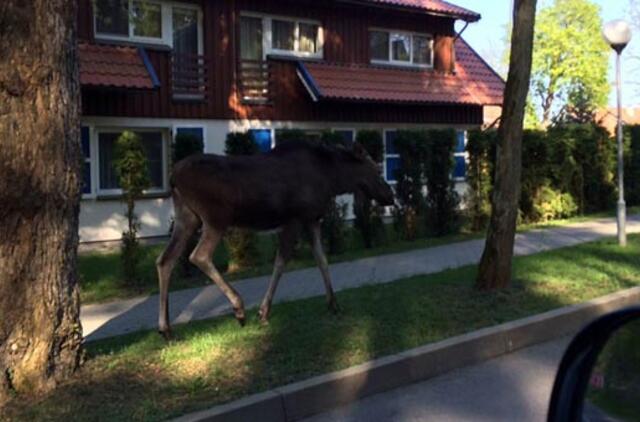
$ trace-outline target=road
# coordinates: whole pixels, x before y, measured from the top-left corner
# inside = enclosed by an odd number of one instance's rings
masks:
[[[366,398],[352,404],[305,420],[304,422],[370,422],[374,421],[407,422],[443,421],[448,422],[465,421],[484,422],[512,421],[525,422],[541,422],[546,420],[548,405],[557,367],[570,339],[563,338],[555,341],[538,345],[473,366],[456,370],[436,378]]]

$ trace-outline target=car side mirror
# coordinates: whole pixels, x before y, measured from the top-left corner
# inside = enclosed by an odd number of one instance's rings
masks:
[[[571,342],[560,364],[554,385],[548,415],[548,422],[617,421],[640,421],[640,307],[633,307],[602,316],[583,329]]]

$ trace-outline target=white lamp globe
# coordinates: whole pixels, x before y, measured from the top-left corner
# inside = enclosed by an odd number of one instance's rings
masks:
[[[617,19],[606,23],[603,28],[603,36],[607,43],[614,48],[623,49],[630,41],[632,36],[632,32],[629,24],[625,21],[621,19]]]

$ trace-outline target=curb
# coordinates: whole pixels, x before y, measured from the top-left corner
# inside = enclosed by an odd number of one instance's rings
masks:
[[[265,422],[293,422],[347,404],[368,396],[431,378],[449,371],[497,357],[530,346],[574,333],[591,320],[606,313],[640,303],[640,287],[635,287],[575,305],[565,307],[511,322],[479,330],[389,356],[373,360],[360,365],[291,384],[206,410],[176,418],[174,422],[240,422],[258,420]]]

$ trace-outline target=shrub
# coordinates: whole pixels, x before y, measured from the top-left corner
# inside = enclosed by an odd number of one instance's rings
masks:
[[[465,204],[465,213],[469,222],[472,231],[479,231],[486,228],[489,221],[491,210],[491,196],[495,164],[495,150],[497,143],[497,130],[484,131],[478,130],[474,130],[469,132],[468,136],[467,149],[469,160],[467,171],[467,182],[469,186],[464,198]]]
[[[376,205],[362,194],[357,194],[354,198],[353,210],[355,217],[354,225],[360,234],[365,248],[371,248],[385,242],[385,229],[383,220],[384,212],[384,208],[380,206]],[[374,161],[381,166],[384,158],[384,147],[381,132],[373,130],[363,130],[358,132],[356,142],[362,145]]]
[[[423,193],[424,180],[423,175],[423,162],[427,140],[426,131],[410,130],[402,130],[397,132],[395,146],[400,158],[400,164],[397,172],[396,194],[400,207],[394,211],[396,229],[405,240],[414,240],[419,236],[418,227],[416,223],[418,215],[423,215],[426,205]]]
[[[204,152],[204,144],[202,139],[194,134],[178,132],[174,139],[172,154],[172,163],[174,164],[192,155],[199,154]],[[189,257],[191,253],[197,245],[199,238],[199,233],[194,233],[188,240],[186,245],[179,259],[178,264],[182,276],[189,277],[193,275],[196,267],[190,262]],[[173,220],[170,227],[170,235],[173,230]]]
[[[571,194],[567,193],[563,193],[548,186],[543,186],[535,193],[532,199],[532,213],[530,217],[532,221],[545,222],[556,219],[573,217],[576,214],[578,207]]]
[[[328,254],[337,254],[345,251],[345,247],[346,223],[345,221],[346,213],[346,205],[339,203],[334,197],[327,211],[323,217],[321,225],[322,237],[324,243]],[[343,137],[338,133],[330,131],[324,131],[321,136],[320,141],[328,145],[348,147]]]
[[[546,137],[545,132],[536,130],[528,130],[523,133],[522,150],[522,164],[521,193],[519,207],[522,214],[522,218],[526,221],[536,221],[534,208],[535,200],[537,194],[543,186],[549,185],[550,167],[550,157],[549,144]]]
[[[123,233],[121,254],[124,280],[127,284],[137,285],[141,282],[138,268],[140,255],[140,249],[137,235],[139,225],[135,211],[135,201],[141,197],[144,191],[150,184],[147,159],[141,140],[134,132],[124,131],[116,141],[115,155],[116,159],[114,164],[120,186],[123,192],[123,199],[126,203],[127,208],[126,215],[128,222],[128,229]]]
[[[228,267],[230,271],[235,271],[253,266],[257,261],[258,252],[256,235],[254,231],[245,229],[231,228],[227,233],[225,240],[229,254],[229,258],[230,262]],[[242,133],[232,132],[227,135],[225,147],[225,153],[228,155],[251,155],[259,153],[258,146],[249,132]]]
[[[625,142],[626,146],[625,151],[625,198],[627,203],[632,206],[640,205],[640,125],[625,127]]]
[[[184,133],[178,132],[174,139],[172,154],[172,163],[174,164],[191,155],[203,153],[204,149],[204,143],[201,138],[191,133]]]
[[[294,141],[309,140],[311,137],[304,131],[300,129],[282,129],[276,131],[276,140],[278,144],[289,141]]]
[[[443,130],[431,130],[426,133],[426,143],[423,158],[423,170],[427,188],[425,219],[427,232],[436,236],[440,236],[452,233],[459,229],[460,221],[458,209],[459,197],[455,190],[452,176],[454,168],[454,154],[457,141],[456,133],[452,128]]]

